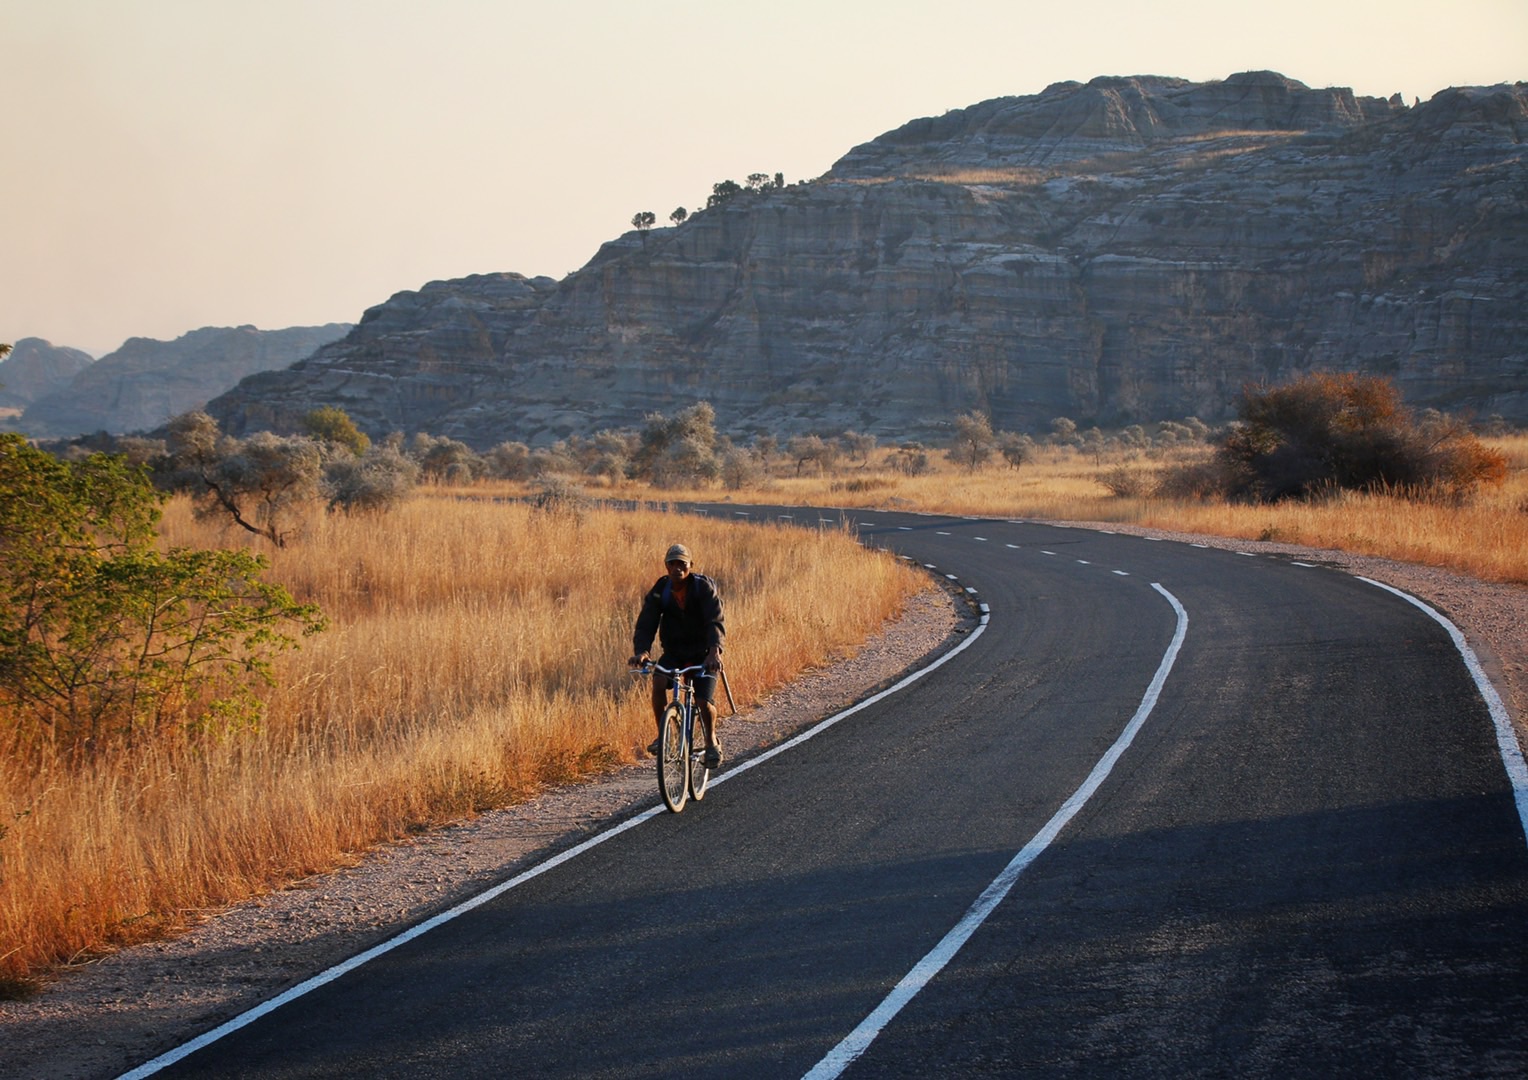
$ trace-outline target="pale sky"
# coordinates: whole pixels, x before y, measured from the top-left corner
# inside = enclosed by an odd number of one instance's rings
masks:
[[[665,224],[674,207],[699,208],[717,181],[781,171],[789,182],[821,176],[849,148],[906,122],[1000,96],[1034,94],[1056,81],[1141,73],[1207,80],[1268,68],[1314,87],[1345,86],[1365,95],[1427,99],[1444,87],[1528,80],[1528,0],[1290,0],[1254,6],[1217,0],[1064,2],[1017,0],[413,0],[0,0],[0,342],[35,336],[102,355],[132,336],[171,339],[197,327],[253,324],[263,329],[358,320],[364,309],[432,280],[503,270],[559,278],[577,269],[643,209]]]

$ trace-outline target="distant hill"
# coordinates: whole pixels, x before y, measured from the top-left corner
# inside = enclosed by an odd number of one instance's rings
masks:
[[[68,385],[71,380],[95,361],[92,356],[78,349],[56,346],[41,338],[27,337],[15,342],[12,352],[0,362],[0,409],[24,409],[37,400]]]
[[[981,408],[1001,430],[1043,430],[1055,416],[1108,426],[1171,418],[1226,419],[1242,386],[1319,369],[1391,376],[1412,404],[1528,423],[1528,93],[1523,84],[1446,90],[1420,106],[1305,85],[1268,71],[1204,83],[1161,77],[1097,78],[916,120],[850,150],[825,177],[741,193],[675,227],[621,235],[563,281],[504,273],[431,283],[372,308],[348,335],[288,369],[253,376],[208,406],[232,431],[289,430],[314,406],[341,406],[369,433],[430,431],[485,448],[509,438],[539,444],[710,400],[720,429],[734,434],[863,431],[887,437],[937,437],[957,413]]]
[[[70,437],[104,430],[115,434],[152,429],[175,415],[200,407],[253,373],[284,368],[347,334],[350,324],[337,324],[263,331],[251,326],[197,329],[169,342],[145,338],[130,338],[120,349],[73,373],[71,380],[30,402],[17,426],[31,437]]]

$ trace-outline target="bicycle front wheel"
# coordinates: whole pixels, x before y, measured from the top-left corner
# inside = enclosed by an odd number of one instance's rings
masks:
[[[689,747],[684,728],[683,710],[676,704],[670,704],[663,715],[661,739],[657,763],[660,792],[665,804],[670,811],[677,813],[683,810],[689,794]]]
[[[695,746],[695,729],[700,727],[702,722],[698,716],[694,719],[689,744],[690,756],[689,787],[690,797],[697,802],[704,798],[710,776],[710,770],[704,765],[704,748]]]

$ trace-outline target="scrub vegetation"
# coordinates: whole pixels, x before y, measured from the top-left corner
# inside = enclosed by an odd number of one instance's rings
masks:
[[[178,418],[163,445],[124,439],[125,458],[92,457],[76,446],[54,461],[12,439],[0,537],[9,615],[0,702],[0,991],[22,992],[49,969],[166,932],[207,911],[346,863],[373,845],[529,797],[545,785],[575,781],[638,758],[651,733],[646,693],[623,672],[636,605],[671,542],[685,541],[724,591],[730,634],[727,668],[740,707],[863,640],[929,582],[903,562],[860,548],[851,534],[669,514],[670,499],[870,507],[1011,518],[1126,524],[1337,549],[1453,569],[1486,581],[1528,585],[1528,435],[1433,414],[1411,415],[1381,381],[1321,376],[1245,395],[1236,423],[1216,430],[1192,417],[1106,431],[1057,416],[1044,432],[997,432],[980,411],[953,417],[940,443],[889,442],[855,431],[738,440],[718,432],[709,404],[651,417],[638,431],[603,431],[536,448],[507,442],[485,453],[428,433],[371,443],[337,410],[315,411],[302,434],[231,439],[200,413]],[[60,670],[85,673],[61,699],[14,693]],[[646,505],[637,511],[602,509],[605,497]]]

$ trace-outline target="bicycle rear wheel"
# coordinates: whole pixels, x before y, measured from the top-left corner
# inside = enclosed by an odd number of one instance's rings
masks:
[[[663,714],[661,741],[657,763],[660,792],[667,808],[676,813],[683,811],[689,792],[689,745],[685,735],[682,709],[676,704],[670,704]]]

